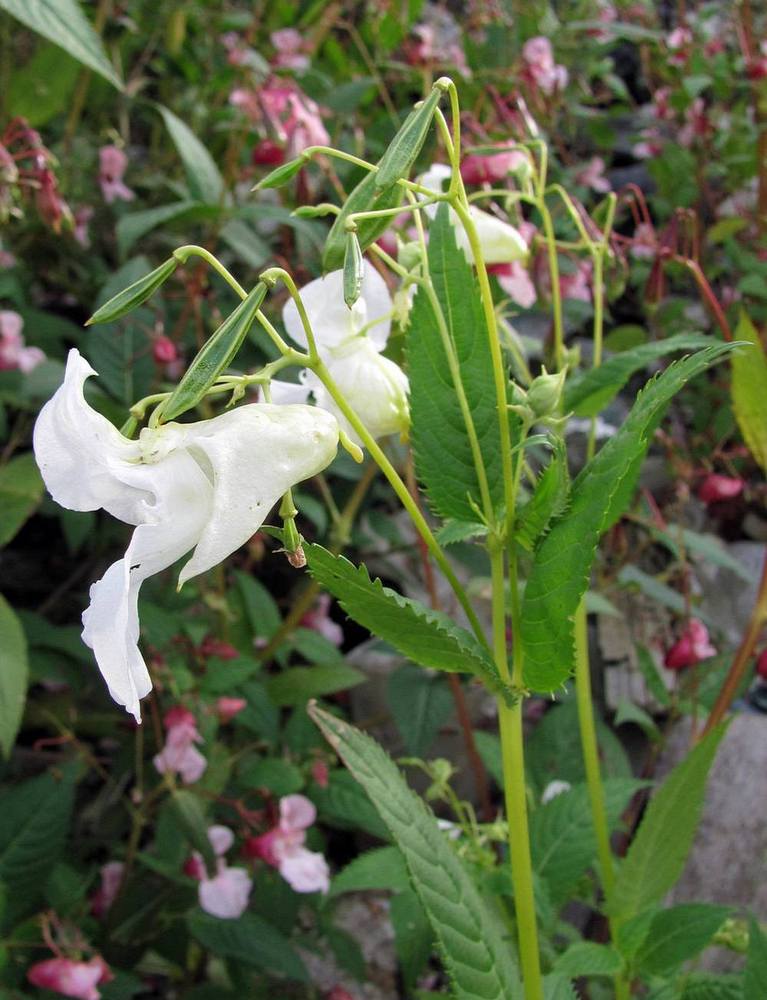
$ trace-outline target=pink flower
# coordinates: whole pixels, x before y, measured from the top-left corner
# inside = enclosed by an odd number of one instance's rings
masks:
[[[159,364],[163,365],[172,363],[178,359],[178,348],[174,341],[164,335],[159,335],[153,342],[152,352],[154,360]]]
[[[637,259],[654,259],[657,254],[658,247],[656,235],[654,227],[649,223],[640,223],[637,227],[631,245],[630,252],[633,257]]]
[[[251,157],[252,163],[257,166],[280,166],[285,160],[285,153],[283,148],[275,142],[269,139],[263,139],[257,143],[252,152]]]
[[[321,760],[316,760],[312,762],[311,769],[312,779],[322,788],[327,788],[329,783],[329,770],[327,764]]]
[[[663,150],[663,138],[658,130],[654,128],[644,130],[641,134],[641,140],[633,146],[632,152],[637,159],[649,159],[661,154]]]
[[[745,484],[743,480],[739,478],[725,476],[720,474],[711,473],[705,477],[698,490],[698,496],[704,503],[708,504],[737,497],[742,493]]]
[[[94,212],[92,207],[85,205],[75,210],[74,215],[74,222],[73,235],[76,241],[85,249],[89,248],[91,242],[88,227]]]
[[[464,77],[470,77],[471,73],[460,40],[460,29],[451,14],[442,8],[431,6],[427,12],[432,17],[430,21],[415,25],[412,30],[413,37],[405,44],[405,58],[410,65],[425,66],[436,64],[452,64]]]
[[[203,774],[207,766],[207,760],[196,748],[193,744],[202,742],[202,738],[197,730],[194,716],[180,705],[170,710],[165,716],[166,742],[162,751],[154,757],[153,763],[160,774],[176,771],[184,783],[189,784],[196,782]]]
[[[247,706],[247,701],[242,698],[224,696],[217,698],[216,707],[216,712],[221,723],[225,724],[229,722],[240,712]]]
[[[496,182],[505,179],[509,173],[529,163],[525,154],[517,150],[506,150],[497,153],[487,154],[470,154],[463,159],[460,166],[461,175],[465,183],[471,185]]]
[[[677,641],[667,652],[664,661],[666,668],[673,670],[682,670],[694,665],[703,660],[716,655],[717,651],[710,642],[708,630],[702,622],[695,618],[691,618],[685,630]]]
[[[538,36],[528,40],[523,47],[522,52],[526,74],[531,83],[539,88],[544,94],[549,95],[566,87],[569,78],[567,69],[563,66],[555,63],[550,41],[545,36]]]
[[[537,296],[535,285],[528,270],[521,260],[503,264],[489,265],[488,270],[496,276],[500,286],[512,301],[523,308],[529,308],[535,303]]]
[[[39,347],[26,347],[22,333],[23,321],[21,316],[16,312],[7,310],[0,310],[0,370],[19,370],[26,375],[46,358],[44,353]]]
[[[306,829],[312,825],[316,818],[316,809],[309,799],[304,796],[296,794],[281,798],[279,806],[280,820],[277,826],[259,837],[250,838],[246,846],[246,852],[253,857],[258,857],[279,870],[282,876],[296,892],[305,893],[320,891],[324,893],[329,890],[329,868],[322,854],[310,851],[304,847]]]
[[[593,29],[588,32],[591,36],[602,42],[607,42],[611,40],[614,34],[605,26],[612,24],[617,19],[618,15],[616,10],[612,3],[607,0],[598,0],[598,9],[597,20],[606,27],[601,28]]]
[[[0,269],[9,269],[16,266],[17,260],[15,256],[11,252],[0,249]]]
[[[330,139],[323,123],[318,105],[305,94],[294,81],[271,82],[255,91],[239,88],[230,93],[230,103],[239,108],[254,122],[267,121],[280,141],[286,143],[286,153],[289,158],[294,158],[310,145],[329,145]]]
[[[684,66],[688,60],[690,55],[693,39],[692,33],[687,27],[678,27],[670,32],[666,39],[666,44],[670,52],[669,61],[677,66]]]
[[[98,917],[102,917],[111,907],[117,895],[123,877],[124,863],[117,861],[112,861],[102,866],[100,870],[101,876],[101,883],[98,889],[91,897],[91,912]]]
[[[759,55],[750,59],[747,64],[746,69],[748,75],[751,80],[758,81],[767,78],[767,42],[763,41],[760,45],[760,50]]]
[[[669,101],[671,94],[671,87],[661,87],[653,94],[653,113],[655,118],[660,121],[666,121],[671,120],[674,116],[674,112],[670,105]]]
[[[304,614],[299,624],[307,629],[311,629],[317,632],[334,645],[341,646],[344,639],[343,630],[341,626],[330,618],[328,614],[331,602],[330,595],[323,593],[318,598],[313,608]]]
[[[309,65],[309,58],[304,54],[305,42],[300,33],[295,28],[286,28],[273,32],[270,36],[271,41],[277,52],[273,62],[274,66],[301,71],[307,69]]]
[[[203,640],[199,648],[199,654],[205,658],[212,657],[225,660],[231,660],[240,658],[240,652],[231,644],[212,635],[208,635]]]
[[[579,260],[575,272],[568,274],[561,274],[560,279],[560,290],[563,298],[576,300],[591,303],[591,295],[592,265],[589,260]]]
[[[99,182],[104,200],[109,204],[117,200],[132,201],[135,197],[135,193],[124,184],[123,177],[128,164],[128,158],[122,150],[113,145],[108,145],[101,148],[99,152]]]
[[[711,127],[703,98],[696,98],[685,112],[685,125],[678,131],[678,142],[685,147],[690,147],[696,138],[705,138]]]
[[[96,987],[100,983],[109,981],[114,978],[103,959],[99,955],[87,962],[77,961],[62,957],[52,958],[35,964],[27,972],[27,979],[32,985],[54,991],[64,996],[84,1000],[100,1000],[101,994]]]
[[[201,856],[196,851],[185,865],[185,872],[199,880],[198,897],[201,908],[211,915],[224,919],[235,919],[240,917],[246,909],[252,887],[252,881],[244,868],[227,866],[223,856],[231,847],[234,841],[234,835],[230,829],[221,825],[213,825],[208,830],[208,837],[215,853],[217,870],[213,877],[209,877]]]
[[[35,196],[37,209],[44,222],[49,225],[58,234],[64,221],[71,225],[72,219],[72,213],[67,203],[59,192],[56,178],[52,170],[46,166],[36,171],[37,186]]]
[[[577,183],[590,188],[598,193],[605,193],[611,190],[611,186],[609,180],[604,176],[605,162],[602,157],[595,156],[577,173],[575,178]]]

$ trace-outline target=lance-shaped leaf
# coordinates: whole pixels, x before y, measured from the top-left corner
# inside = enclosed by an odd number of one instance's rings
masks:
[[[180,261],[172,257],[152,271],[145,275],[110,299],[95,311],[93,315],[86,321],[86,326],[102,323],[111,322],[127,314],[148,300],[151,296],[175,271]]]
[[[429,609],[417,601],[406,598],[382,584],[379,578],[372,582],[365,566],[356,567],[342,556],[335,556],[317,544],[304,544],[309,572],[319,584],[333,595],[349,616],[409,658],[422,666],[445,671],[471,673],[483,679],[492,690],[506,692],[489,652],[466,630],[456,625],[445,615]]]
[[[361,212],[387,210],[395,208],[399,205],[402,198],[402,188],[396,184],[384,191],[378,192],[376,188],[376,173],[370,171],[352,191],[335,220],[327,237],[323,254],[323,270],[327,272],[342,269],[346,249],[347,221],[352,214]],[[361,250],[364,252],[391,224],[391,216],[355,219],[357,226],[357,234]]]
[[[602,534],[620,515],[630,501],[636,475],[653,433],[671,399],[687,381],[721,359],[735,345],[718,343],[674,364],[645,387],[618,433],[608,441],[573,482],[568,511],[552,528],[538,549],[523,600],[521,626],[521,635],[524,651],[524,678],[527,685],[537,691],[553,691],[571,674],[574,662],[574,635],[573,616],[587,588],[598,541]]]
[[[734,355],[732,359],[732,395],[735,415],[746,443],[763,471],[767,474],[767,358],[758,332],[746,313],[742,311],[735,333],[737,339],[753,345],[751,349]]]
[[[712,344],[712,338],[697,334],[681,334],[661,341],[645,344],[619,353],[607,359],[599,366],[568,379],[565,390],[563,408],[565,413],[571,412],[580,417],[595,417],[614,397],[623,387],[631,376],[645,367],[651,362],[675,352],[704,349]]]
[[[166,107],[158,104],[157,108],[162,117],[173,142],[182,160],[193,197],[209,204],[218,204],[221,200],[224,190],[224,179],[211,155],[189,126]]]
[[[522,994],[518,972],[512,958],[512,942],[504,939],[501,922],[486,906],[471,879],[438,827],[436,820],[419,797],[407,786],[395,764],[375,741],[332,715],[310,705],[309,713],[374,804],[404,857],[410,878],[434,930],[457,1000],[521,1000]]]
[[[26,698],[28,674],[29,670],[26,639],[21,624],[7,601],[0,594],[0,647],[3,651],[2,657],[3,663],[0,672],[0,749],[5,758],[9,758],[21,722]]]
[[[252,190],[256,191],[263,189],[276,188],[281,186],[290,180],[310,161],[311,157],[301,153],[300,156],[277,167],[255,185]],[[297,209],[295,214],[299,214]],[[307,214],[303,212],[300,214]]]
[[[566,456],[562,442],[557,440],[554,454],[549,464],[541,474],[530,499],[518,512],[515,524],[515,539],[526,551],[531,551],[550,523],[564,512],[568,499],[570,482]]]
[[[231,363],[237,353],[263,302],[267,289],[260,281],[235,310],[212,335],[194,359],[181,381],[163,408],[162,416],[165,421],[174,419],[197,404],[219,376]]]
[[[681,875],[695,835],[703,806],[707,777],[720,742],[727,729],[725,724],[712,730],[670,774],[659,791],[654,795],[645,813],[637,833],[619,869],[613,891],[606,902],[610,914],[625,920],[660,902]]]
[[[442,83],[436,83],[428,98],[411,111],[379,162],[375,185],[379,192],[388,189],[400,179],[408,176],[422,148],[437,106],[445,88]]]
[[[475,523],[482,499],[472,446],[467,429],[467,416],[472,421],[485,469],[491,499],[496,509],[504,502],[500,439],[492,361],[476,278],[463,252],[459,249],[446,206],[441,206],[429,228],[429,272],[458,367],[452,369],[433,304],[423,289],[418,290],[412,308],[406,343],[410,389],[411,429],[417,474],[426,489],[429,504],[441,517]],[[467,406],[462,409],[456,390],[456,379],[462,384]]]

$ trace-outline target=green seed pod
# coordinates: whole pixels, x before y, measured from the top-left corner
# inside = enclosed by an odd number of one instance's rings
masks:
[[[346,224],[349,216],[355,213],[376,210],[392,209],[400,204],[403,194],[400,186],[395,184],[387,190],[376,193],[376,172],[371,172],[356,186],[347,199],[329,232],[323,253],[323,271],[327,272],[337,270],[343,267],[346,247]],[[357,220],[357,235],[360,247],[363,252],[378,238],[391,223],[391,218],[385,216]]]
[[[244,340],[266,295],[267,287],[263,282],[259,282],[246,298],[212,335],[199,352],[180,382],[162,409],[161,420],[166,421],[174,419],[197,404],[219,376],[232,362]]]
[[[395,184],[399,179],[407,177],[422,148],[438,103],[444,91],[444,87],[438,82],[433,88],[429,97],[414,109],[408,116],[379,162],[375,186],[378,191],[383,191]]]
[[[544,368],[542,374],[535,378],[528,389],[526,403],[538,419],[556,414],[559,408],[566,374],[565,368],[557,374],[548,374]]]
[[[365,264],[356,231],[348,231],[345,251],[343,271],[343,284],[344,300],[350,310],[359,297],[364,273]]]
[[[257,190],[280,187],[295,176],[312,157],[303,154],[297,158],[279,166],[272,171],[255,185],[252,190]]]
[[[173,257],[119,293],[97,309],[87,321],[86,326],[102,323],[111,322],[125,315],[144,303],[175,271],[179,262]]]

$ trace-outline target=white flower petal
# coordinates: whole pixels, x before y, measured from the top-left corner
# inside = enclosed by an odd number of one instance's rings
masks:
[[[103,416],[89,406],[83,397],[83,386],[86,379],[95,372],[75,348],[69,352],[63,384],[41,410],[34,431],[34,448],[36,459],[47,488],[55,500],[63,506],[73,510],[95,510],[102,507],[120,519],[134,525],[141,522],[140,508],[148,496],[142,489],[128,488],[120,481],[119,474],[125,466],[140,461],[139,443],[126,438]]]
[[[83,614],[83,641],[94,650],[97,663],[114,700],[122,705],[140,721],[139,699],[151,691],[151,681],[138,647],[139,629],[137,603],[140,586],[145,578],[168,567],[195,545],[211,513],[212,490],[209,481],[196,461],[187,452],[176,450],[155,465],[137,465],[121,471],[132,478],[132,486],[154,502],[143,502],[142,523],[135,530],[125,557],[112,565],[101,579],[90,588],[91,604]]]
[[[213,486],[212,511],[192,557],[179,574],[179,584],[211,568],[246,542],[261,526],[277,500],[293,485],[316,474],[327,466],[335,456],[338,440],[338,424],[331,416],[313,407],[303,405],[281,406],[270,404],[249,404],[227,412],[211,420],[177,426],[185,431],[185,446],[206,471]]]
[[[274,405],[307,404],[311,389],[303,383],[292,383],[274,379],[269,382],[271,401]]]
[[[483,258],[486,264],[505,263],[525,259],[529,251],[525,241],[517,229],[494,216],[472,206],[469,211],[475,225]],[[456,217],[455,221],[457,244],[463,250],[470,262],[473,262],[473,254],[465,230]]]
[[[241,916],[247,907],[252,886],[252,882],[246,870],[238,867],[221,866],[216,876],[212,879],[203,879],[198,886],[198,896],[200,905],[205,912],[222,919],[235,919]]]
[[[369,325],[369,335],[378,350],[382,350],[388,338],[391,324],[392,301],[384,279],[373,267],[367,265],[361,284],[360,297],[351,310],[344,301],[343,288],[343,271],[337,270],[311,282],[299,290],[321,354],[324,349],[333,349]],[[298,344],[306,348],[307,342],[295,303],[290,298],[283,309],[283,321],[289,336]]]
[[[279,866],[280,874],[290,885],[293,890],[300,893],[308,893],[320,891],[326,893],[329,889],[329,867],[323,855],[317,852],[312,852],[302,846],[293,850],[280,861]]]

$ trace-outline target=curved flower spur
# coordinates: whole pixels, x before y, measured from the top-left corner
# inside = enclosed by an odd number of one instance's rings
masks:
[[[211,568],[240,547],[259,529],[275,503],[295,484],[318,473],[333,460],[340,434],[335,418],[328,412],[304,405],[246,404],[208,420],[184,424],[170,423],[143,429],[136,441],[126,437],[86,402],[82,389],[87,378],[96,373],[75,348],[69,352],[64,382],[40,413],[34,432],[34,451],[45,483],[53,498],[65,508],[82,511],[102,508],[136,528],[124,557],[113,564],[90,589],[91,603],[83,615],[83,640],[93,650],[112,697],[140,721],[140,701],[153,687],[139,648],[138,593],[143,580],[168,567],[190,550],[195,550],[179,573],[179,584]]]

